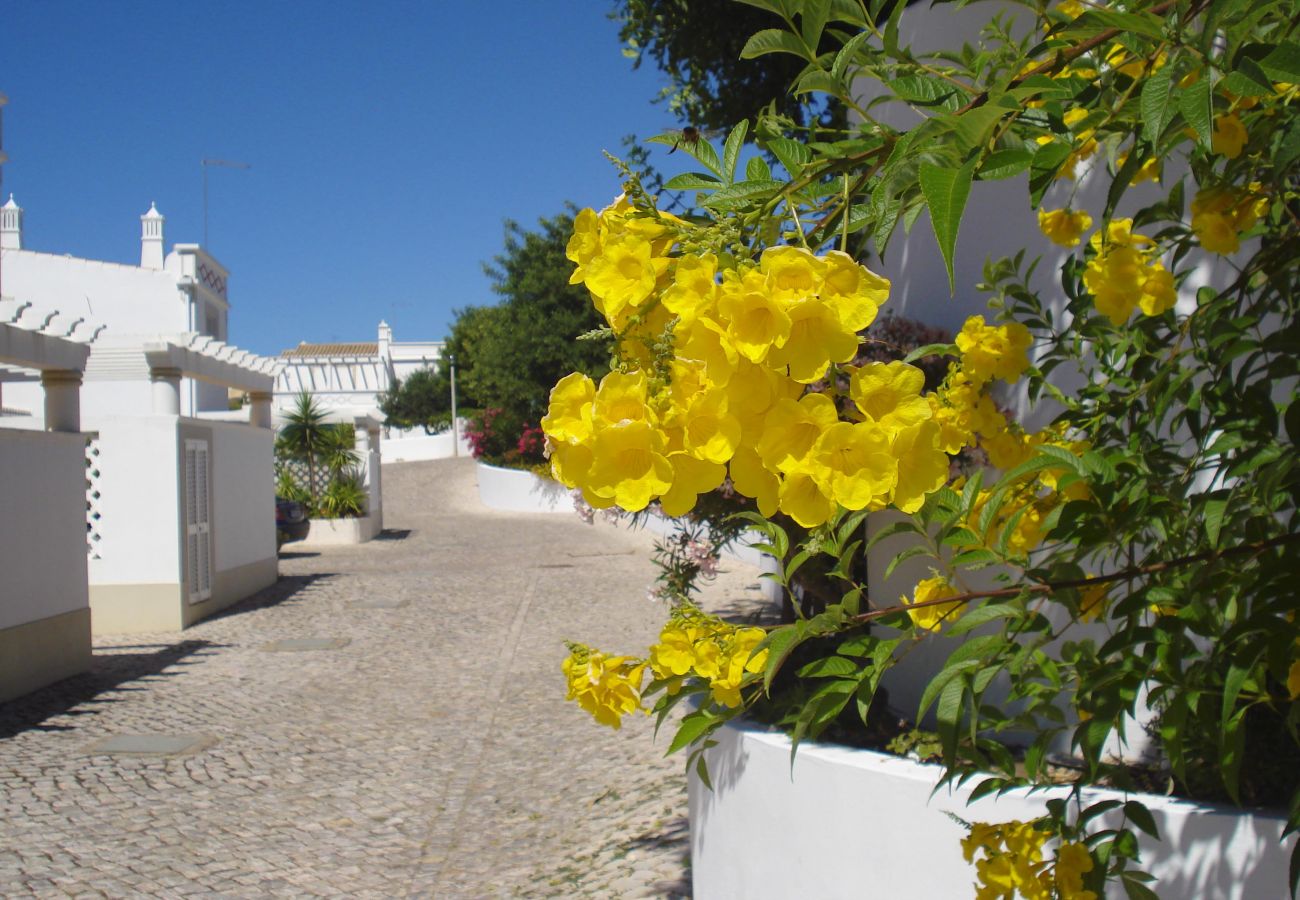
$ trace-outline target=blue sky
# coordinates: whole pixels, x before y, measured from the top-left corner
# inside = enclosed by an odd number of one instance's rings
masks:
[[[4,114],[4,188],[24,209],[24,243],[29,249],[138,263],[139,217],[154,200],[166,217],[167,242],[202,242],[202,158],[246,161],[251,170],[209,169],[209,248],[231,271],[231,342],[270,355],[301,341],[372,340],[381,317],[393,326],[397,341],[443,338],[456,308],[497,302],[480,264],[500,251],[506,217],[527,225],[561,210],[565,201],[600,207],[620,191],[616,172],[600,151],[618,151],[626,133],[648,137],[674,124],[663,106],[650,103],[662,82],[652,65],[635,72],[621,50],[608,2],[318,2],[35,2],[0,0],[0,90],[10,98]]]

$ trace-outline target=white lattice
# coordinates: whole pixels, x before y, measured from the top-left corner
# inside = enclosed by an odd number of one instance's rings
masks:
[[[97,436],[88,437],[86,451],[86,493],[87,527],[87,551],[89,559],[102,559],[102,536],[103,532],[101,487],[102,481],[100,442]]]

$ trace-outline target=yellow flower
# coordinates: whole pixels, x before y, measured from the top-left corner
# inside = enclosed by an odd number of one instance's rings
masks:
[[[596,433],[591,467],[588,473],[586,487],[593,493],[613,500],[620,507],[630,512],[640,511],[654,498],[667,492],[672,484],[673,466],[658,450],[661,439],[646,421],[624,421],[603,426]]]
[[[683,320],[675,328],[677,354],[679,359],[699,361],[705,366],[708,378],[714,385],[721,386],[727,384],[741,359],[731,338],[721,324],[709,316]]]
[[[924,387],[925,375],[919,368],[897,361],[887,362],[870,362],[853,371],[850,380],[849,394],[856,406],[866,419],[889,435],[931,418],[932,412],[929,403],[921,394]]]
[[[729,463],[729,472],[732,483],[737,492],[756,501],[760,514],[769,518],[777,511],[780,482],[779,477],[764,467],[756,452],[748,447],[740,447]]]
[[[825,266],[821,298],[833,307],[845,327],[850,331],[858,332],[868,327],[875,319],[879,308],[889,297],[890,281],[860,265],[847,254],[840,251],[829,251],[824,258]]]
[[[1132,178],[1131,184],[1136,185],[1147,181],[1158,182],[1162,175],[1162,166],[1159,157],[1148,157],[1141,165]],[[1116,160],[1116,170],[1122,169],[1126,165],[1130,151],[1125,149]]]
[[[886,497],[896,482],[898,468],[886,434],[880,430],[864,423],[837,422],[822,432],[813,449],[809,471],[823,492],[848,510],[861,510],[878,498]]]
[[[665,514],[671,517],[683,516],[694,507],[699,495],[712,490],[720,485],[726,476],[726,467],[720,464],[703,460],[685,452],[670,453],[667,458],[672,467],[672,487],[660,497],[660,504]]]
[[[1067,842],[1061,844],[1057,852],[1055,871],[1055,883],[1060,900],[1096,900],[1097,896],[1094,892],[1083,889],[1083,875],[1094,869],[1094,864],[1086,846],[1080,843]]]
[[[1223,186],[1206,187],[1198,191],[1192,203],[1192,228],[1203,248],[1208,251],[1223,254],[1235,253],[1240,247],[1240,234],[1254,227],[1260,216],[1267,212],[1268,200],[1258,183],[1252,183],[1245,191]]]
[[[559,381],[551,391],[548,412],[540,424],[545,434],[556,442],[585,442],[592,438],[592,408],[595,395],[595,383],[588,377],[580,373],[572,373]]]
[[[830,362],[843,363],[852,360],[857,353],[859,341],[855,332],[844,326],[831,306],[819,299],[808,299],[789,307],[790,328],[789,335],[783,346],[772,351],[767,358],[766,365],[773,366],[788,365],[790,378],[801,383],[811,383],[822,378]]]
[[[1124,323],[1139,305],[1150,314],[1157,314],[1171,307],[1176,300],[1172,278],[1154,253],[1151,239],[1131,231],[1132,219],[1117,219],[1110,222],[1105,233],[1099,231],[1091,237],[1090,246],[1094,252],[1085,269],[1084,284],[1093,295],[1097,309],[1118,326]],[[1149,279],[1154,279],[1146,290]]]
[[[594,395],[592,409],[593,420],[601,427],[624,422],[649,420],[651,413],[647,403],[647,384],[645,374],[640,371],[625,373],[613,371],[604,376]]]
[[[779,508],[804,528],[813,528],[826,522],[834,511],[834,504],[812,477],[802,472],[796,472],[787,475],[780,487],[778,495]]]
[[[927,421],[910,426],[899,431],[893,437],[891,448],[897,463],[897,478],[891,497],[892,503],[905,513],[913,513],[920,509],[927,495],[939,489],[947,481],[949,474],[949,460],[939,445],[939,424]]]
[[[783,305],[750,277],[739,280],[727,279],[724,283],[718,305],[729,337],[739,353],[755,363],[763,362],[773,346],[782,346],[790,336],[791,320]]]
[[[1177,298],[1173,275],[1160,265],[1153,266],[1143,283],[1138,305],[1144,314],[1153,316],[1161,314],[1175,306]]]
[[[653,293],[658,277],[668,268],[667,258],[653,256],[650,242],[629,234],[613,238],[605,242],[600,254],[591,261],[586,268],[585,282],[591,293],[601,301],[603,313],[612,326],[618,329],[624,326],[633,309],[640,306]]]
[[[650,648],[650,664],[656,678],[663,679],[676,676],[685,676],[691,672],[694,662],[693,637],[680,622],[670,621],[661,629],[660,642]]]
[[[1214,153],[1224,156],[1229,159],[1234,159],[1240,156],[1248,139],[1248,134],[1239,117],[1234,112],[1215,117],[1211,139],[1211,148]]]
[[[580,707],[592,715],[598,723],[620,729],[622,715],[642,709],[640,688],[646,663],[623,657],[608,657],[601,653],[576,647],[561,665],[568,684],[567,699],[576,700]]]
[[[1053,242],[1064,247],[1073,247],[1079,244],[1082,234],[1092,226],[1092,219],[1086,211],[1075,211],[1068,208],[1049,211],[1040,209],[1038,213],[1039,229]]]
[[[699,459],[718,464],[724,463],[731,458],[740,442],[741,434],[741,423],[727,411],[727,396],[723,391],[715,389],[696,395],[684,412],[683,419],[685,449]]]
[[[900,598],[901,602],[908,607],[907,612],[915,627],[936,632],[945,620],[956,617],[957,612],[960,608],[960,603],[937,603],[919,607],[915,605],[957,596],[959,592],[943,577],[938,576],[925,579],[918,583],[911,601],[905,596]]]
[[[740,689],[747,675],[762,672],[769,652],[765,649],[754,655],[753,651],[766,635],[760,628],[744,628],[734,632],[727,643],[725,660],[719,667],[719,673],[710,682],[711,695],[715,701],[730,708],[734,708],[742,704]]]
[[[596,213],[590,207],[580,211],[575,218],[573,234],[566,246],[566,257],[575,263],[576,267],[569,280],[570,284],[582,283],[585,278],[585,268],[600,251],[599,221]]]
[[[717,268],[717,258],[711,254],[701,256],[684,256],[676,260],[673,285],[663,292],[662,301],[665,308],[673,314],[688,322],[702,315],[711,315],[716,300],[717,286],[715,279]]]
[[[1079,622],[1090,622],[1100,620],[1106,613],[1109,606],[1108,585],[1104,583],[1098,583],[1085,587],[1080,591],[1079,608]]]
[[[955,340],[961,355],[961,369],[978,385],[996,378],[1013,384],[1029,366],[1027,352],[1032,340],[1029,330],[1020,323],[1011,322],[995,327],[986,325],[983,316],[969,316]]]
[[[821,394],[809,394],[796,401],[785,398],[779,399],[769,411],[765,429],[755,449],[766,468],[774,472],[790,472],[800,468],[823,432],[839,420],[833,401]]]
[[[789,246],[782,246],[764,250],[760,258],[760,271],[765,275],[767,293],[779,302],[786,305],[813,298],[817,295],[821,287],[825,263],[805,249]]]

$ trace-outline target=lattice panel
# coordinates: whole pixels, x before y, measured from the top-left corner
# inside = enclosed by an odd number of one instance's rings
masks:
[[[89,559],[102,559],[103,527],[102,498],[102,463],[99,437],[91,437],[87,439],[86,456],[86,478],[87,551]]]

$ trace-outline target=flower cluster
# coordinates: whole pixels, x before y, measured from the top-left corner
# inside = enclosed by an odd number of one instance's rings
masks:
[[[609,656],[580,644],[570,644],[570,655],[561,664],[568,686],[567,699],[574,700],[600,723],[618,730],[623,715],[643,708],[641,702],[641,686],[645,669],[645,662],[621,656]]]
[[[1092,225],[1092,217],[1085,211],[1078,211],[1068,208],[1053,210],[1039,210],[1038,219],[1040,230],[1051,240],[1060,246],[1070,248],[1078,245],[1082,236]]]
[[[766,649],[754,652],[767,633],[761,628],[736,626],[702,613],[690,606],[677,607],[661,633],[659,643],[651,647],[649,664],[657,679],[666,682],[670,693],[676,692],[688,677],[698,678],[708,683],[712,700],[733,709],[741,704],[741,687],[764,670],[768,653]]]
[[[1094,868],[1094,864],[1086,846],[1080,843],[1065,842],[1060,845],[1054,860],[1045,860],[1043,851],[1050,834],[1037,828],[1032,822],[1013,821],[999,824],[973,823],[968,837],[961,841],[966,862],[975,862],[977,873],[976,900],[1010,900],[1017,896],[1030,900],[1097,900],[1097,894],[1083,887],[1083,876]],[[982,850],[983,858],[974,859]]]
[[[1105,231],[1097,231],[1089,241],[1093,254],[1084,272],[1084,284],[1093,295],[1097,309],[1118,326],[1126,322],[1135,308],[1140,308],[1145,315],[1159,315],[1173,307],[1177,299],[1173,276],[1160,261],[1153,239],[1132,232],[1132,218],[1110,220]]]
[[[764,516],[780,510],[807,528],[828,521],[838,505],[853,510],[889,505],[912,512],[947,479],[948,465],[932,405],[924,395],[924,372],[900,362],[846,366],[859,353],[859,332],[870,325],[888,294],[889,283],[837,250],[819,257],[799,247],[783,246],[765,249],[757,261],[679,252],[690,228],[656,212],[637,213],[624,199],[599,215],[587,209],[578,215],[568,253],[577,266],[573,280],[585,283],[620,342],[626,365],[597,384],[579,373],[558,382],[542,425],[549,441],[554,476],[566,485],[580,488],[590,505],[637,511],[657,498],[667,515],[681,515],[728,476],[736,491],[755,500]],[[822,392],[808,390],[834,364],[849,375],[847,416],[840,415],[833,378]],[[972,352],[989,360],[974,366],[981,371],[1016,347],[999,345],[1000,328],[977,338]]]
[[[1204,250],[1220,254],[1233,254],[1240,248],[1240,234],[1253,228],[1261,216],[1267,211],[1269,203],[1259,183],[1252,183],[1245,191],[1228,187],[1208,187],[1198,191],[1191,205],[1192,215],[1191,227]]]

